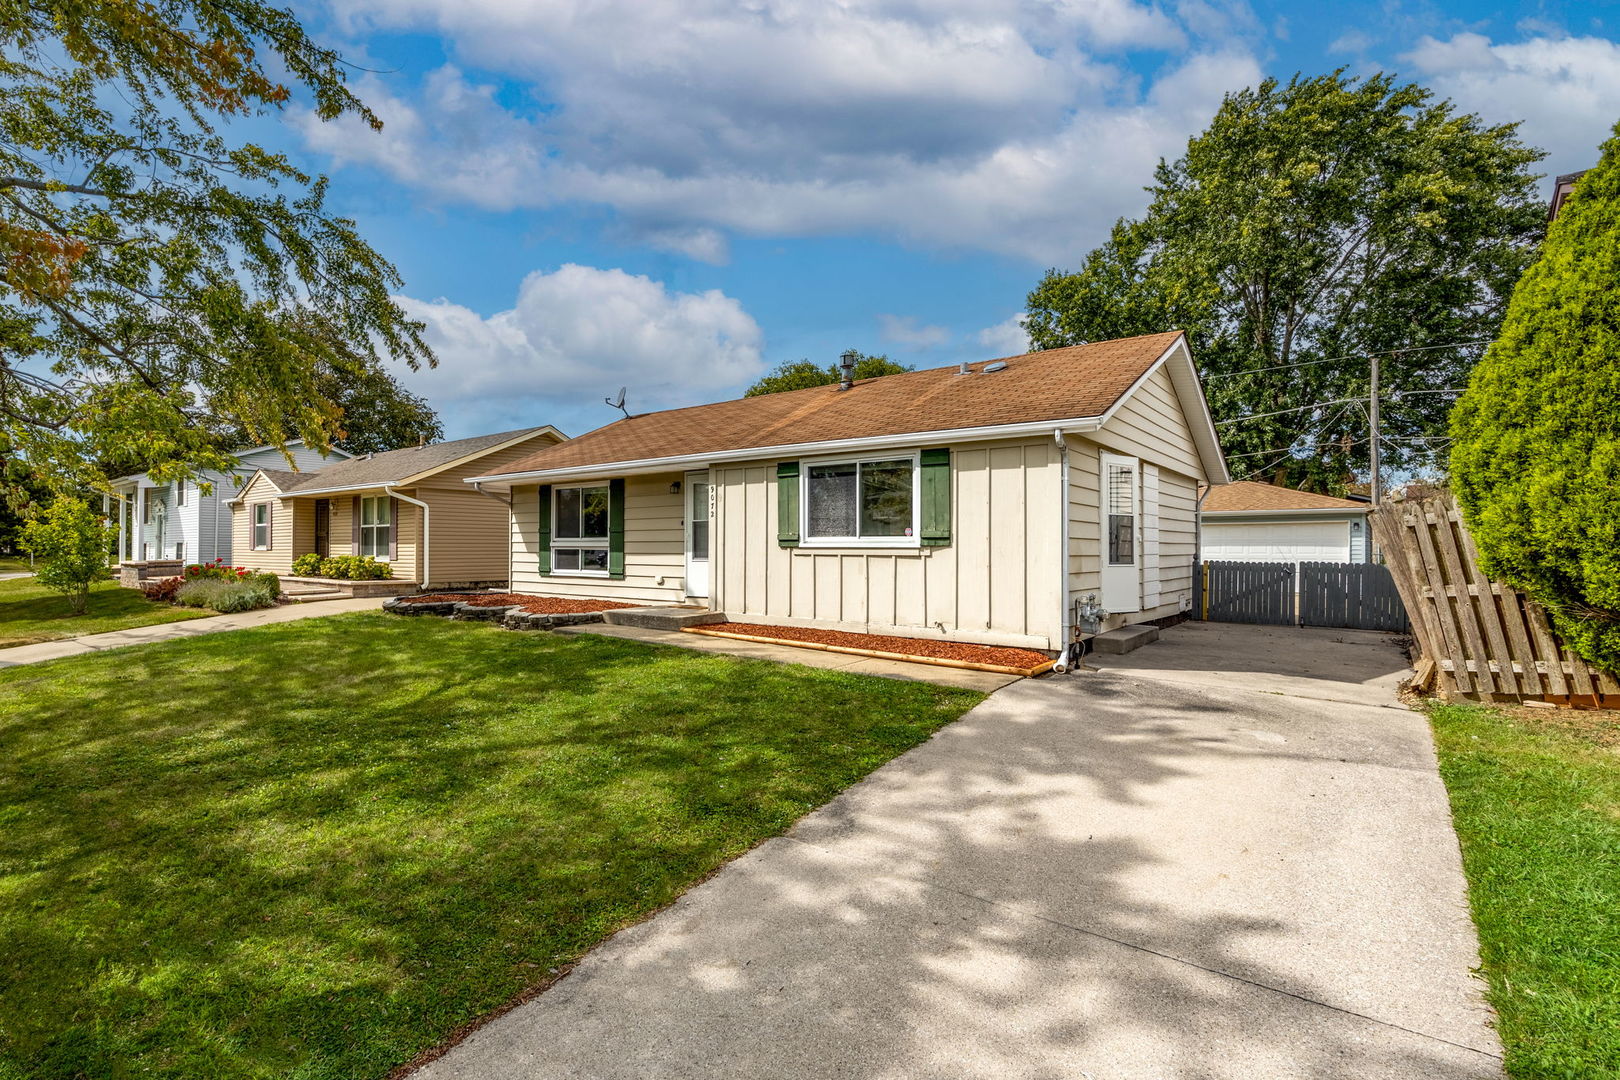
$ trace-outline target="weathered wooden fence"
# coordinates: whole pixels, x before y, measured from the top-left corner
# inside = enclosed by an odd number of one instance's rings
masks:
[[[1329,563],[1263,563],[1207,561],[1198,579],[1195,611],[1206,621],[1364,629],[1404,632],[1410,630],[1405,611],[1389,570],[1381,565]]]
[[[1620,681],[1611,673],[1596,670],[1556,639],[1543,608],[1513,589],[1489,580],[1481,571],[1473,539],[1449,497],[1441,496],[1419,501],[1386,503],[1370,515],[1374,538],[1383,550],[1424,655],[1419,668],[1420,678],[1428,673],[1423,664],[1432,664],[1444,691],[1484,699],[1558,699],[1590,704],[1620,694]]]

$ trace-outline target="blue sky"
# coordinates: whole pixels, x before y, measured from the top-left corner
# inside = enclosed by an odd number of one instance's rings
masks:
[[[1081,0],[340,0],[299,9],[319,36],[354,61],[356,87],[386,123],[380,136],[347,121],[323,124],[295,106],[268,137],[306,166],[332,176],[331,208],[352,218],[405,275],[402,302],[428,325],[441,368],[403,378],[439,409],[453,438],[544,421],[576,434],[614,418],[601,399],[626,384],[634,412],[731,397],[775,364],[805,357],[827,364],[850,345],[923,367],[1020,351],[1022,302],[1047,266],[1074,267],[1117,217],[1141,212],[1152,167],[1205,125],[1224,92],[1295,72],[1394,70],[1492,121],[1523,120],[1522,138],[1549,151],[1548,174],[1586,167],[1620,114],[1620,4],[1601,2],[1482,6],[1456,2],[1311,4]]]

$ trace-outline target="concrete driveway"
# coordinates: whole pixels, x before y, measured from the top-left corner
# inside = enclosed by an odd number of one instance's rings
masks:
[[[1455,840],[1424,721],[1386,696],[1402,664],[1394,649],[1241,627],[1218,628],[1239,661],[1213,668],[1207,627],[1192,627],[1116,662],[1109,671],[1018,683],[721,872],[657,916],[614,937],[546,993],[488,1025],[417,1074],[418,1080],[567,1077],[1026,1078],[1033,1080],[1500,1077],[1499,1049],[1470,967],[1478,963]],[[1317,691],[1296,697],[1261,675]],[[1264,673],[1258,647],[1278,654]]]

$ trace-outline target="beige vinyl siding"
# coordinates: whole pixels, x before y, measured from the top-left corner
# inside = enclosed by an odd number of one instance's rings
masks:
[[[1159,556],[1158,561],[1159,603],[1148,611],[1112,614],[1104,625],[1109,628],[1131,621],[1144,621],[1167,617],[1186,609],[1182,601],[1191,602],[1196,553],[1196,488],[1199,480],[1179,471],[1165,457],[1176,457],[1173,439],[1168,450],[1148,445],[1126,450],[1116,440],[1107,448],[1112,452],[1127,452],[1159,467]],[[1101,567],[1103,530],[1100,491],[1100,456],[1105,449],[1087,438],[1071,436],[1067,439],[1070,459],[1070,488],[1068,507],[1070,522],[1068,583],[1071,601],[1101,595]],[[1203,474],[1195,456],[1192,466]]]
[[[625,578],[617,580],[603,577],[556,575],[541,576],[538,571],[538,486],[532,485],[514,487],[511,519],[513,591],[549,596],[601,598],[658,603],[680,603],[685,599],[684,472],[626,478],[625,495]],[[672,493],[669,487],[679,481],[682,491]]]
[[[292,560],[301,550],[307,550],[313,542],[312,522],[298,522],[291,501],[282,499],[277,488],[263,476],[257,476],[243,491],[232,512],[232,552],[234,564],[254,570],[282,574],[290,574]],[[269,550],[254,550],[252,539],[253,507],[265,503],[272,505],[271,529],[273,541]],[[297,548],[300,537],[306,546]]]
[[[420,581],[419,538],[421,509],[395,498],[391,507],[396,535],[398,555],[390,564],[395,580]],[[334,556],[360,554],[353,541],[354,503],[357,497],[378,497],[386,494],[382,487],[358,492],[327,496],[332,502],[330,533],[330,554]],[[313,523],[315,496],[299,499],[301,519],[308,522],[309,542],[299,551],[313,551]],[[402,493],[418,497],[413,489],[399,489]],[[440,522],[434,521],[436,531]]]
[[[950,546],[899,550],[784,548],[777,543],[776,461],[720,467],[710,471],[716,494],[713,575],[716,607],[735,619],[792,625],[813,625],[861,632],[939,636],[941,624],[952,639],[1053,648],[1060,634],[1059,490],[1056,446],[1049,440],[952,446],[953,526]]]
[[[464,482],[466,478],[500,471],[505,466],[559,440],[547,433],[458,465],[423,480],[410,494],[431,506],[429,569],[433,581],[424,583],[442,587],[508,582],[511,551],[511,510],[504,500],[482,494]],[[419,514],[420,510],[407,504],[396,504]]]
[[[1191,432],[1167,369],[1161,365],[1130,395],[1102,428],[1088,436],[1091,441],[1114,452],[1139,458],[1185,476],[1203,477],[1203,470]]]

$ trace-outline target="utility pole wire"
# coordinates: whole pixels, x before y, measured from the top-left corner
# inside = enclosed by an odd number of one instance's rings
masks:
[[[1286,364],[1273,365],[1230,372],[1215,373],[1204,377],[1204,381],[1275,370],[1289,369],[1344,360],[1365,359],[1378,355],[1391,356],[1412,353],[1464,347],[1481,344],[1489,344],[1493,339],[1479,339],[1470,341],[1430,346],[1390,349],[1375,353],[1359,353]]]
[[[1362,400],[1359,396],[1339,399],[1265,413],[1247,415],[1216,422],[1217,427],[1248,420],[1263,418],[1297,412],[1329,407],[1333,405]]]

